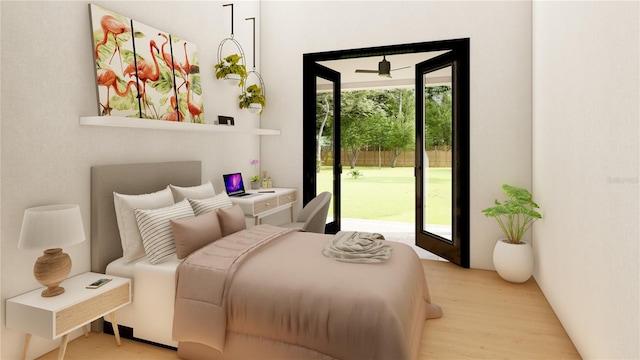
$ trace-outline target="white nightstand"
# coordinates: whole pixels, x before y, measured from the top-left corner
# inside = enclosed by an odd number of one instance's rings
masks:
[[[113,325],[116,342],[120,345],[120,338],[114,312],[131,302],[131,292],[130,279],[89,272],[66,279],[61,285],[66,290],[63,294],[53,297],[42,297],[41,292],[44,287],[6,300],[6,327],[27,332],[22,358],[25,359],[32,335],[38,336],[50,339],[55,339],[62,336],[58,359],[64,359],[69,333],[81,327],[88,337],[87,324],[105,315],[109,315]],[[101,278],[112,278],[110,282],[96,289],[88,289],[84,287]]]

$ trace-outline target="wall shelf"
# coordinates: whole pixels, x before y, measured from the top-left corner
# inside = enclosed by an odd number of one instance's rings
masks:
[[[280,130],[252,128],[248,129],[225,125],[205,124],[185,123],[160,120],[141,119],[113,116],[80,116],[80,125],[135,128],[148,129],[154,129],[180,131],[197,131],[227,133],[246,133],[256,135],[280,135]]]

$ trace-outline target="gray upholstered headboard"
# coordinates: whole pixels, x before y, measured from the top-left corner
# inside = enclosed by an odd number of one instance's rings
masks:
[[[95,166],[91,167],[91,271],[100,273],[104,273],[107,265],[112,261],[122,256],[122,248],[115,213],[113,191],[125,194],[141,194],[154,192],[165,188],[170,184],[181,186],[193,186],[201,184],[201,161],[181,161],[174,162]]]

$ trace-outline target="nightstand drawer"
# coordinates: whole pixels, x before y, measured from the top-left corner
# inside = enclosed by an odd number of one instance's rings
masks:
[[[87,319],[92,319],[97,318],[112,309],[129,302],[129,293],[130,295],[129,282],[126,283],[99,295],[65,309],[56,314],[56,336],[62,334],[70,329],[87,323]]]
[[[271,197],[271,198],[259,201],[254,202],[254,214],[258,214],[271,209],[275,208],[277,205],[277,200],[275,197]]]
[[[278,201],[279,205],[282,205],[294,202],[297,200],[297,192],[295,191],[290,193],[282,195],[279,196]]]

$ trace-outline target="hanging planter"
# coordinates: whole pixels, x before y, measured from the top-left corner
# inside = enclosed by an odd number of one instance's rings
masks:
[[[231,6],[231,34],[229,38],[223,39],[219,45],[217,55],[217,64],[215,65],[216,79],[224,79],[226,83],[244,88],[244,81],[247,77],[247,73],[244,52],[239,42],[234,39],[233,24],[233,4],[226,4],[222,6]],[[223,57],[223,51],[224,45],[228,42],[237,48],[237,53],[236,53]]]
[[[243,89],[243,93],[239,97],[240,101],[238,106],[242,109],[247,109],[252,113],[261,115],[266,105],[265,87],[261,74],[255,70],[255,18],[248,18],[244,20],[253,20],[253,69],[247,73],[246,79],[248,80],[252,74],[257,80],[257,82]]]
[[[262,114],[263,109],[266,105],[266,98],[263,93],[263,88],[255,84],[254,84],[247,87],[244,93],[239,96],[240,101],[238,106],[242,109],[248,109],[253,113],[257,113]]]
[[[244,85],[244,81],[247,77],[247,73],[246,68],[244,64],[239,62],[243,59],[243,56],[236,54],[232,54],[219,61],[219,63],[215,65],[216,75],[216,79],[224,79],[227,83],[241,87],[245,86]]]

